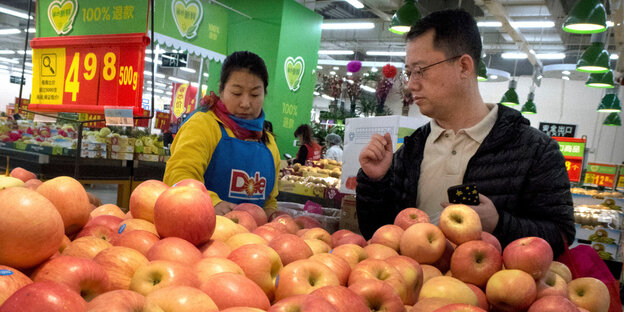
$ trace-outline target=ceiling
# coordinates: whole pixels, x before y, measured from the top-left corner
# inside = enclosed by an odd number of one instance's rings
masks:
[[[539,60],[542,66],[553,64],[575,63],[581,54],[590,43],[591,35],[576,35],[563,32],[560,27],[568,12],[577,0],[416,0],[422,15],[441,9],[461,7],[473,15],[477,21],[497,21],[502,16],[508,17],[510,21],[554,21],[554,27],[546,28],[516,28],[512,34],[503,27],[480,27],[484,48],[484,61],[489,69],[503,71],[513,75],[533,75],[535,65],[528,59],[515,60],[501,58],[502,53],[533,49],[537,54],[546,53],[565,53],[565,58],[557,60]],[[354,60],[381,62],[404,62],[404,56],[367,56],[366,51],[404,51],[405,45],[403,37],[388,31],[392,15],[403,4],[403,0],[358,0],[364,4],[364,8],[357,9],[343,0],[294,0],[323,16],[325,22],[340,22],[365,21],[374,23],[375,28],[364,30],[322,30],[321,50],[335,50],[340,49],[353,50],[355,54],[346,56],[319,55],[319,63],[335,60],[349,61]],[[15,28],[22,30],[20,34],[0,35],[0,50],[23,51],[28,20],[0,13],[0,29]],[[619,22],[614,20],[617,12],[622,12],[621,4],[622,0],[603,0],[608,11],[609,19],[619,24],[607,30],[609,53],[619,56],[621,47],[616,42],[624,42],[624,27],[621,16]],[[172,76],[191,81],[198,81],[198,74],[177,69],[159,68],[158,72],[164,75],[156,78],[157,88],[164,96],[169,92],[171,83],[168,77]],[[0,55],[0,70],[20,70],[23,54],[17,53]],[[0,7],[10,8],[28,12],[29,0],[0,0]],[[570,79],[587,79],[585,74],[573,73]],[[561,70],[554,73],[544,73],[545,77],[561,77]],[[199,69],[199,61],[192,58],[189,67]],[[617,60],[611,60],[612,69],[623,67]],[[338,66],[337,74],[345,74],[346,66]],[[333,66],[323,66],[322,71],[327,72],[333,70]],[[146,70],[151,71],[151,63],[146,62]],[[27,55],[27,65],[31,57]],[[12,59],[13,64],[5,59]]]

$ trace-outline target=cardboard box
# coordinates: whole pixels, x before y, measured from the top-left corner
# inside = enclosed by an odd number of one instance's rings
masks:
[[[355,179],[360,166],[358,158],[361,151],[370,141],[374,133],[382,134],[390,133],[393,143],[393,150],[398,149],[403,143],[404,137],[412,134],[414,130],[427,123],[430,119],[424,116],[417,117],[395,116],[382,116],[380,117],[356,118],[350,118],[346,119],[346,125],[344,137],[344,146],[342,170],[340,192],[347,194],[355,194]]]
[[[145,154],[138,154],[138,155],[137,159],[143,161],[148,161],[157,162],[160,160],[159,155]]]
[[[112,144],[111,147],[112,152],[123,153],[134,153],[134,146],[126,145],[120,145]]]
[[[610,229],[601,227],[595,227],[594,229],[590,229],[583,227],[579,224],[575,224],[576,230],[576,239],[583,241],[595,242],[605,244],[614,244],[619,245],[621,240],[621,230]]]
[[[134,158],[134,154],[130,152],[130,153],[115,152],[111,152],[110,154],[110,158],[112,159],[125,160],[133,160]]]
[[[356,233],[360,234],[356,211],[356,200],[355,195],[346,195],[342,198],[341,213],[339,223],[339,229],[345,229],[350,230]]]
[[[107,158],[107,154],[106,150],[87,150],[83,149],[82,148],[80,157],[85,158]]]
[[[106,143],[102,142],[95,142],[83,141],[82,144],[82,150],[96,151],[100,151],[102,150],[106,151]]]
[[[278,184],[279,191],[291,193],[306,196],[313,197],[324,198],[325,194],[325,187],[314,187],[304,184],[296,182],[292,183],[285,182],[280,180]]]

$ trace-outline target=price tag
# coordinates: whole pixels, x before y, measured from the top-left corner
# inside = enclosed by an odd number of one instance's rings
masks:
[[[56,117],[50,117],[39,115],[34,115],[34,122],[56,122],[57,117],[56,119],[57,114],[56,113],[52,113],[48,115],[52,115]]]
[[[107,126],[130,126],[130,127],[134,126],[133,119],[133,108],[131,107],[123,108],[119,108],[105,107],[105,117]]]

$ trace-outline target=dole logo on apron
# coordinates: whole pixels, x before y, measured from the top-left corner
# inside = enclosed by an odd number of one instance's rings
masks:
[[[229,192],[229,198],[246,199],[259,199],[264,200],[265,198],[266,185],[267,181],[265,177],[260,177],[260,172],[256,171],[253,178],[248,175],[245,171],[234,169],[232,169],[231,174]]]

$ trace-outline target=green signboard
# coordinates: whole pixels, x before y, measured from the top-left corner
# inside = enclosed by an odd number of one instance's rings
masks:
[[[147,29],[148,6],[149,0],[109,0],[105,1],[97,0],[37,0],[36,37],[47,37],[93,35],[135,33],[145,33]]]
[[[154,31],[159,34],[164,35],[165,39],[161,37],[156,37],[158,41],[167,45],[171,45],[194,52],[192,48],[187,49],[180,43],[185,43],[222,54],[227,54],[227,28],[228,18],[227,11],[223,8],[217,5],[212,4],[207,0],[159,0],[155,2],[155,18]]]
[[[583,157],[585,142],[572,142],[558,141],[561,153],[566,157]]]
[[[615,175],[616,173],[617,165],[609,164],[592,163],[588,163],[587,170],[587,172],[601,173],[604,174]]]

